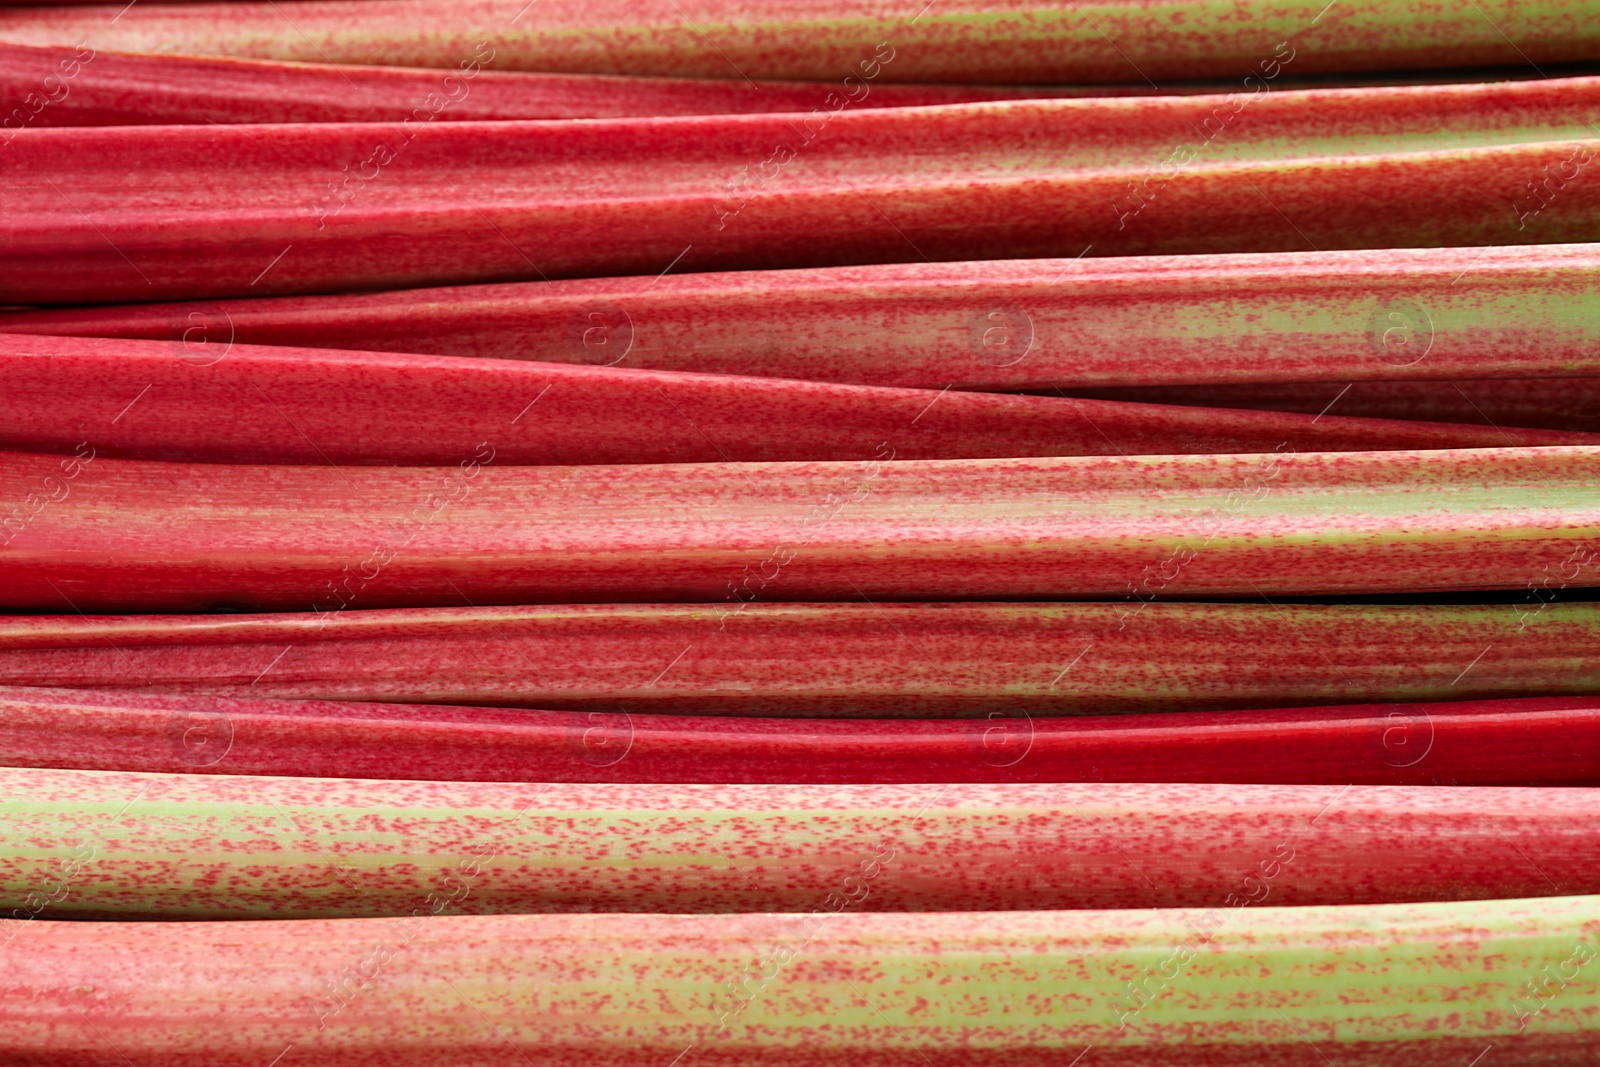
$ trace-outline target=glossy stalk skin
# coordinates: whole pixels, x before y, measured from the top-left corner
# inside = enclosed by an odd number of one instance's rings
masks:
[[[97,455],[152,460],[242,463],[456,465],[490,439],[495,464],[693,463],[725,461],[852,460],[893,438],[896,458],[919,459],[1083,455],[1274,452],[1282,446],[1329,451],[1577,444],[1600,445],[1600,434],[1522,430],[1508,434],[1486,426],[1417,423],[1028,396],[881,388],[765,378],[486,359],[188,342],[0,335],[0,447],[66,453],[92,438]]]
[[[521,10],[518,0],[371,0],[358,6],[341,0],[296,3],[292,20],[268,2],[234,2],[140,5],[117,18],[116,6],[0,10],[0,38],[32,43],[72,44],[88,35],[98,47],[140,51],[243,55],[314,62],[450,67],[485,43],[495,48],[502,66],[528,70],[714,78],[782,79],[985,82],[1127,82],[1147,79],[1240,78],[1266,65],[1286,40],[1299,45],[1295,73],[1558,62],[1591,59],[1600,45],[1599,10],[1591,0],[1428,4],[1348,0],[1331,12],[1314,0],[1295,0],[1239,19],[1234,7],[1219,0],[1171,0],[1151,5],[1099,0],[1071,11],[1037,0],[951,0],[923,13],[885,0],[832,0],[826,3],[732,0],[544,0],[533,10]]]
[[[399,780],[715,784],[873,784],[947,782],[1097,782],[1512,786],[1600,785],[1600,706],[1593,696],[1127,716],[1036,717],[1021,713],[969,720],[780,719],[224,698],[188,694],[0,688],[0,765],[85,770]]]
[[[1521,588],[1559,565],[1572,586],[1596,585],[1595,541],[1600,538],[1600,448],[1586,446],[1375,452],[1270,454],[897,461],[887,438],[857,462],[496,467],[491,436],[453,468],[175,464],[93,457],[81,447],[72,456],[0,452],[0,499],[15,500],[0,561],[0,605],[25,611],[315,610],[492,603],[722,601],[708,616],[752,600],[1064,599],[1417,593]]]
[[[1298,705],[1592,695],[1600,693],[1600,603],[1543,603],[1561,594],[1555,585],[1520,605],[1356,605],[1149,603],[1030,604],[886,603],[703,605],[598,605],[362,611],[256,616],[20,617],[0,625],[0,685],[116,689],[180,695],[512,706],[587,712],[873,718],[980,717],[996,759],[1009,761],[1026,738],[1027,716],[1276,708]],[[1403,730],[1391,744],[1413,755]]]
[[[1204,386],[1141,387],[1074,390],[1074,395],[1136,403],[1207,405],[1231,409],[1319,412],[1325,409],[1355,417],[1431,420],[1582,432],[1600,429],[1600,377],[1575,378],[1480,379],[1448,381],[1416,380],[1355,382],[1340,396],[1341,384],[1293,382]],[[1060,391],[1052,390],[1046,395],[1061,396]]]
[[[187,1067],[200,1063],[268,1061],[283,1050],[314,1067],[381,1063],[409,1067],[642,1067],[682,1056],[709,1067],[885,1067],[1061,1064],[1086,1048],[1115,1067],[1155,1067],[1179,1060],[1235,1067],[1307,1067],[1325,1054],[1339,1064],[1460,1067],[1490,1043],[1507,1064],[1577,1064],[1590,1054],[1600,1003],[1592,973],[1600,897],[1301,908],[1264,907],[1008,913],[836,913],[820,902],[805,915],[531,915],[207,923],[23,924],[15,935],[0,996],[0,1041],[17,1067]]]
[[[400,122],[417,113],[434,121],[599,118],[810,111],[840,87],[834,82],[753,82],[740,79],[630,78],[601,75],[474,71],[470,80],[427,69],[285,62],[210,56],[95,52],[86,62],[78,49],[0,43],[0,110],[8,114],[53,77],[52,89],[66,70],[75,70],[65,93],[31,115],[28,124],[40,127],[203,123]],[[917,106],[1030,97],[1152,94],[1146,87],[877,85],[854,107]]]
[[[753,81],[739,78],[653,78],[490,70],[492,58],[465,89],[458,76],[446,85],[438,69],[253,59],[213,55],[182,55],[100,51],[89,53],[73,47],[44,47],[0,42],[0,118],[22,107],[30,125],[41,127],[165,124],[401,121],[419,113],[436,121],[600,118],[811,111],[843,87],[840,82]],[[1224,94],[1236,87],[1234,81],[1170,83],[1158,89],[1148,84],[1036,85],[895,84],[878,81],[864,93],[852,82],[853,107],[896,107],[1029,98]],[[1284,86],[1334,88],[1402,84],[1433,84],[1474,80],[1499,81],[1544,76],[1516,68],[1479,71],[1415,72],[1281,80]],[[69,70],[73,75],[64,95],[58,85]],[[0,0],[0,7],[28,6]]]
[[[1253,407],[1232,398],[1275,382],[1332,383],[1334,389],[1309,389],[1300,409],[1317,415],[1343,384],[1361,383],[1332,415],[1349,409],[1371,380],[1527,378],[1600,374],[1600,245],[1582,244],[907,264],[762,272],[732,272],[451,287],[359,294],[0,312],[0,331],[164,340],[199,360],[210,345],[241,343],[413,352],[791,378],[900,387],[1047,391],[1162,386],[1218,386],[1216,407]],[[1459,397],[1448,417],[1424,412],[1399,417],[1481,423]]]
[[[1177,97],[1002,102],[927,108],[838,109],[799,114],[596,120],[591,122],[379,123],[19,129],[10,135],[0,174],[10,210],[0,221],[0,246],[12,267],[0,280],[0,302],[19,305],[251,296],[568,277],[1005,258],[1290,251],[1415,246],[1556,243],[1600,239],[1600,183],[1565,179],[1595,161],[1592,126],[1600,121],[1600,77],[1551,81]]]
[[[609,911],[646,913],[804,911],[834,892],[875,911],[977,911],[1205,906],[1229,897],[1288,905],[1351,904],[1560,895],[1600,890],[1600,834],[1590,790],[1418,787],[1123,784],[1065,785],[544,785],[131,773],[0,768],[0,906],[12,913],[77,857],[80,871],[50,912],[60,918],[240,919],[400,916],[442,897],[459,913]],[[878,868],[872,878],[857,870],[865,860]]]

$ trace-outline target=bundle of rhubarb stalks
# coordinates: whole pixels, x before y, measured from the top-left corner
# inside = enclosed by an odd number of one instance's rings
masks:
[[[1600,1058],[1600,0],[157,0],[0,4],[0,1063],[15,1067],[1592,1067]]]

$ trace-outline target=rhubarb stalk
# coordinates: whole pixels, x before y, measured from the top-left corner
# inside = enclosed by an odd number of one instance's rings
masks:
[[[67,452],[88,439],[103,456],[205,462],[455,465],[489,439],[498,464],[635,463],[851,459],[870,454],[888,439],[901,459],[1140,454],[1275,452],[1282,446],[1329,451],[1600,443],[1600,435],[1199,408],[1094,400],[866,387],[778,379],[441,356],[231,345],[224,339],[173,342],[0,335],[0,447]],[[593,343],[598,352],[627,343],[620,335]]]
[[[138,54],[0,43],[0,113],[18,125],[17,108],[36,127],[140,124],[455,121],[498,119],[557,119],[811,111],[840,87],[834,82],[758,82],[741,79],[633,78],[586,74],[508,73],[479,68],[470,73],[408,68],[285,62],[211,56]],[[1030,97],[1154,94],[1149,86],[1033,87],[879,84],[853,107],[917,106]],[[1190,91],[1218,91],[1215,86]]]
[[[869,89],[874,81],[1116,82],[1226,77],[1269,82],[1287,68],[1299,73],[1559,62],[1590,59],[1600,41],[1591,0],[1542,0],[1534,5],[1506,0],[1452,0],[1422,8],[1378,0],[1346,0],[1330,11],[1320,0],[1292,0],[1239,19],[1232,7],[1171,0],[1156,6],[1099,0],[1068,10],[1040,0],[944,0],[932,11],[911,5],[845,0],[797,5],[776,0],[544,0],[531,10],[518,0],[304,0],[286,14],[270,2],[226,2],[94,7],[28,8],[0,13],[0,37],[25,42],[67,44],[89,36],[98,47],[137,51],[232,54],[316,62],[452,67],[476,48],[493,46],[501,66],[516,69],[712,78],[840,80],[840,93]]]
[[[1351,1062],[1460,1067],[1489,1046],[1507,1063],[1576,1063],[1591,1050],[1600,997],[1592,973],[1600,929],[1600,897],[1300,908],[1236,906],[1220,898],[1207,909],[927,914],[850,913],[854,881],[800,914],[432,916],[421,901],[405,919],[19,925],[7,957],[0,1009],[8,1059],[19,1067],[164,1067],[178,1063],[263,1062],[285,1053],[309,1067],[345,1067],[377,1060],[400,1067],[527,1067],[649,1067],[680,1057],[706,1067],[796,1067],[814,1065],[977,1067],[1001,1059],[1018,1067],[1048,1067],[1089,1052],[1124,1067],[1157,1067],[1185,1057],[1242,1067]],[[870,852],[859,857],[858,872],[872,869]]]
[[[1356,786],[1183,785],[542,785],[145,774],[0,768],[0,906],[12,910],[74,857],[82,862],[68,894],[49,909],[56,917],[196,919],[398,916],[438,894],[469,914],[557,911],[691,912],[804,911],[874,855],[882,870],[869,882],[875,911],[1009,910],[1202,906],[1235,894],[1292,905],[1525,897],[1600,891],[1600,830],[1588,790]]]
[[[1600,78],[1572,78],[1538,82],[1282,92],[1243,98],[1212,96],[1023,101],[797,114],[548,122],[440,122],[16,129],[0,160],[8,206],[0,236],[10,267],[0,284],[0,302],[23,304],[182,299],[602,275],[1022,257],[1199,253],[1567,242],[1600,239],[1600,182],[1563,178],[1593,164]]]
[[[608,605],[341,611],[335,601],[320,613],[243,616],[22,617],[0,622],[0,683],[11,686],[119,689],[168,694],[510,706],[590,712],[859,717],[986,716],[1000,747],[1026,736],[1027,716],[1282,707],[1361,701],[1414,701],[1600,694],[1600,603],[1552,603],[1573,570],[1591,571],[1600,557],[1551,569],[1520,605],[1396,605],[1219,604],[1148,602],[1040,604],[905,603]],[[1404,730],[1390,740],[1404,748]]]
[[[1594,698],[1559,697],[1128,716],[1041,717],[1016,712],[962,720],[793,719],[587,712],[302,700],[229,699],[204,694],[0,688],[0,765],[90,770],[424,780],[751,784],[767,783],[1090,782],[1454,785],[1600,785],[1600,706]]]
[[[889,265],[768,272],[733,272],[452,287],[360,294],[46,310],[0,314],[0,331],[158,339],[198,361],[207,345],[247,343],[524,359],[921,388],[1068,391],[1159,386],[1214,387],[1180,403],[1257,407],[1234,399],[1275,383],[1316,383],[1294,409],[1319,413],[1344,384],[1358,383],[1335,411],[1357,413],[1372,380],[1600,377],[1600,245],[1526,246]],[[1455,406],[1393,417],[1481,423],[1447,383],[1439,385]],[[1555,381],[1537,399],[1557,404],[1567,386]],[[1497,403],[1499,385],[1477,388],[1476,402]]]
[[[0,562],[0,605],[45,611],[188,611],[230,607],[329,611],[360,600],[371,607],[564,601],[748,600],[1064,598],[1322,595],[1520,588],[1594,550],[1600,527],[1600,448],[1587,446],[1383,452],[899,461],[888,438],[855,463],[700,464],[501,468],[489,437],[452,468],[178,464],[95,458],[88,442],[72,457],[0,452],[0,492],[15,501]],[[1598,570],[1579,561],[1569,584],[1594,586]]]

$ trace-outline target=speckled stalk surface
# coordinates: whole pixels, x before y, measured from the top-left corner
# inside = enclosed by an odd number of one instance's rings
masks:
[[[10,608],[107,612],[247,608],[296,610],[521,602],[977,599],[1388,593],[1519,588],[1592,549],[1600,528],[1600,448],[1583,446],[1379,452],[1269,454],[896,461],[887,439],[857,462],[501,467],[480,449],[453,468],[184,464],[0,452],[0,498],[19,502],[0,561],[0,602]],[[1569,584],[1595,585],[1596,567],[1580,564]]]
[[[1292,785],[1600,785],[1600,708],[1593,697],[1549,697],[1212,712],[1042,717],[1018,711],[952,721],[929,718],[770,718],[616,712],[583,712],[336,701],[297,701],[82,689],[0,688],[0,765],[103,771],[520,782],[687,782],[691,784],[886,784],[893,782],[1251,782]]]
[[[1600,834],[1592,791],[1583,789],[1133,784],[681,785],[461,783],[109,772],[0,768],[0,908],[34,907],[27,898],[79,860],[50,914],[84,918],[297,918],[401,915],[443,896],[457,912],[476,914],[555,911],[700,912],[805,911],[838,892],[866,910],[917,911],[1206,906],[1229,899],[1301,905],[1527,897],[1600,891]]]
[[[969,719],[799,719],[365,703],[344,701],[236,699],[202,694],[0,688],[0,765],[70,769],[454,781],[787,784],[970,782],[1226,782],[1283,784],[1494,785],[1600,785],[1600,706],[1593,697],[1555,697],[1126,716],[1042,717],[1017,712]]]
[[[1391,0],[1344,0],[1329,11],[1320,0],[1295,0],[1246,11],[1228,0],[1101,1],[1069,8],[1033,0],[945,0],[933,8],[878,0],[544,0],[531,10],[520,0],[419,0],[354,4],[337,1],[296,3],[290,16],[264,1],[138,6],[117,18],[117,6],[15,9],[0,16],[0,38],[35,43],[71,44],[90,34],[98,47],[137,51],[217,53],[319,62],[451,67],[485,41],[496,49],[501,67],[595,73],[840,80],[850,75],[881,81],[1114,82],[1211,77],[1244,78],[1287,40],[1298,46],[1296,73],[1552,62],[1590,58],[1600,41],[1600,9],[1590,0],[1398,2]],[[893,60],[867,66],[887,43]]]
[[[1309,389],[1305,402],[1314,415],[1347,383],[1359,383],[1331,414],[1351,410],[1376,380],[1525,378],[1600,374],[1600,245],[1582,244],[1056,260],[1014,260],[588,279],[347,294],[0,313],[0,331],[155,339],[186,346],[197,359],[206,343],[244,343],[431,353],[924,388],[1043,390],[1218,385],[1218,407],[1244,407],[1235,397],[1266,382],[1331,383],[1332,388]],[[1447,421],[1481,421],[1459,398]]]
[[[0,447],[69,453],[90,439],[98,455],[201,462],[406,464],[455,466],[476,456],[496,464],[633,463],[857,459],[889,441],[900,459],[1087,455],[1274,452],[1284,446],[1323,451],[1600,443],[1600,434],[1393,421],[1046,397],[869,387],[781,379],[472,358],[241,345],[192,333],[186,342],[0,335]],[[598,353],[626,342],[601,335]]]
[[[597,120],[588,122],[354,123],[21,129],[11,135],[0,169],[9,210],[0,223],[0,251],[13,266],[0,281],[0,301],[16,304],[140,301],[321,292],[567,277],[976,259],[1288,251],[1600,240],[1600,182],[1578,180],[1600,152],[1600,78],[1176,97],[1023,101],[784,114]]]
[[[633,78],[587,74],[522,73],[480,69],[463,79],[461,71],[287,62],[211,56],[135,54],[98,50],[87,60],[78,49],[0,43],[0,103],[6,112],[40,89],[45,79],[76,68],[67,92],[31,117],[28,125],[39,127],[190,123],[393,122],[598,118],[633,116],[810,111],[840,87],[833,82],[752,82],[741,79]],[[1014,87],[939,85],[876,85],[855,107],[918,106],[1037,96],[1146,95],[1156,92],[1149,87]]]
[[[289,1058],[323,1067],[385,1064],[406,1067],[641,1067],[665,1063],[785,1067],[974,1067],[995,1062],[1040,1067],[1068,1062],[1083,1052],[1117,1067],[1194,1064],[1216,1067],[1309,1067],[1326,1061],[1362,1067],[1459,1067],[1491,1045],[1501,1063],[1549,1067],[1589,1063],[1600,1007],[1592,957],[1600,926],[1600,897],[1305,908],[918,914],[813,912],[807,915],[541,915],[210,923],[24,924],[12,941],[0,994],[0,1040],[18,1067],[180,1067]],[[1129,982],[1145,990],[1142,1011]]]
[[[656,78],[494,70],[496,54],[465,83],[459,74],[424,68],[286,61],[219,56],[95,51],[91,58],[78,48],[0,43],[0,113],[7,113],[44,87],[53,95],[49,105],[31,113],[28,125],[38,127],[155,124],[416,121],[467,121],[491,119],[556,119],[812,111],[844,88],[840,82],[755,81],[737,78]],[[1065,85],[890,84],[879,80],[864,93],[854,81],[850,87],[851,107],[926,106],[964,102],[1045,97],[1191,95],[1232,91],[1236,81],[1170,83],[1158,89],[1148,83]],[[1317,87],[1439,83],[1464,80],[1458,70],[1315,77]],[[1278,81],[1283,87],[1308,84],[1285,70]],[[65,71],[76,71],[64,96],[55,87]],[[1496,70],[1498,81],[1521,77],[1519,71]],[[475,48],[465,61],[485,54]]]
[[[1600,603],[1543,603],[1562,596],[1554,577],[1523,604],[1459,606],[1149,603],[1020,604],[886,603],[699,605],[613,605],[334,611],[261,616],[121,617],[42,616],[5,619],[0,628],[0,683],[11,686],[97,688],[194,695],[504,706],[588,712],[879,718],[971,716],[1017,741],[1028,716],[1218,710],[1328,704],[1600,694]]]

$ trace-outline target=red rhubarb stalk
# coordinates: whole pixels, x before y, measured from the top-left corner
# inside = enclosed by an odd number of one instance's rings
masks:
[[[585,74],[511,73],[489,70],[494,55],[477,69],[445,73],[438,70],[243,59],[214,56],[136,54],[0,43],[0,113],[13,117],[13,125],[82,126],[134,124],[455,121],[495,119],[554,119],[811,111],[841,87],[835,82],[758,82],[741,79],[633,78]],[[1027,87],[879,84],[853,107],[918,106],[1031,97],[1153,94],[1150,86]],[[20,107],[27,122],[15,119]]]
[[[268,0],[140,6],[119,14],[117,6],[19,9],[0,16],[0,37],[27,42],[67,44],[89,37],[97,47],[137,51],[232,54],[320,62],[452,67],[483,44],[496,49],[501,67],[616,74],[841,80],[841,92],[870,88],[875,81],[1117,82],[1228,77],[1267,86],[1282,74],[1543,63],[1591,59],[1600,43],[1593,5],[1585,0],[1542,0],[1538,3],[1450,1],[1423,9],[1399,8],[1386,0],[1345,0],[1330,12],[1320,0],[1292,0],[1238,19],[1233,8],[1173,0],[1157,6],[1100,0],[1067,10],[1044,0],[945,0],[929,11],[912,5],[844,0],[798,5],[780,0],[544,0],[529,10],[518,0],[309,0],[295,4],[291,17]]]
[[[1600,891],[1600,835],[1589,790],[1359,786],[1093,784],[1089,785],[542,785],[132,773],[0,768],[4,830],[0,832],[0,906],[11,912],[75,857],[83,862],[67,896],[49,906],[54,917],[195,919],[401,916],[437,893],[468,914],[558,911],[691,912],[800,911],[828,894],[868,856],[882,864],[868,897],[873,911],[1005,910],[1203,906],[1235,894],[1286,905],[1355,904],[1543,896]],[[471,877],[454,869],[462,855],[471,855]]]
[[[849,900],[874,869],[870,851],[855,863],[856,878],[794,915],[434,915],[422,900],[402,919],[233,922],[21,923],[11,943],[0,998],[0,1047],[17,1067],[169,1067],[184,1063],[266,1062],[284,1053],[311,1067],[379,1062],[400,1067],[648,1067],[682,1056],[707,1067],[812,1067],[819,1064],[1049,1067],[1089,1052],[1124,1067],[1165,1067],[1176,1060],[1262,1067],[1323,1060],[1459,1067],[1488,1046],[1507,1063],[1580,1063],[1591,1047],[1600,1001],[1592,975],[1600,929],[1600,897],[1286,909],[1214,900],[1207,909],[919,914],[855,912]],[[1252,892],[1275,842],[1267,842],[1249,872]]]
[[[9,259],[0,301],[18,304],[160,300],[596,275],[1020,257],[1232,252],[1571,241],[1600,239],[1600,182],[1567,181],[1552,199],[1540,183],[1594,163],[1593,123],[1600,120],[1600,78],[1537,82],[1263,93],[1250,100],[1214,96],[1009,102],[798,114],[507,123],[377,123],[16,130],[0,165],[9,210],[0,222],[0,247]],[[226,195],[213,183],[218,158],[228,160]]]
[[[325,63],[318,57],[306,63],[218,56],[114,52],[86,47],[45,47],[0,42],[0,121],[10,116],[12,127],[151,124],[400,121],[465,121],[491,119],[556,119],[813,111],[841,94],[842,81],[805,82],[715,78],[656,78],[494,71],[495,53],[465,84],[460,74],[436,69]],[[850,85],[850,107],[900,107],[1025,98],[1227,94],[1236,82],[1128,84],[1006,86],[961,84],[894,84],[876,80],[863,94],[859,78]],[[1314,86],[1324,88],[1464,81],[1460,71],[1315,78]],[[1298,82],[1286,70],[1277,84],[1288,88]],[[1496,80],[1517,79],[1519,72],[1496,71]]]
[[[498,467],[491,437],[452,468],[172,464],[91,456],[0,452],[0,499],[14,500],[0,562],[0,605],[31,611],[194,611],[219,607],[333,611],[360,596],[371,607],[564,601],[784,600],[1078,598],[1161,595],[1258,597],[1521,588],[1600,539],[1600,449],[1592,446],[1295,454],[1229,455],[896,461],[888,438],[857,462],[739,463],[566,467]],[[1570,584],[1596,585],[1596,568],[1579,566]]]
[[[331,594],[323,614],[10,618],[0,628],[0,684],[136,690],[169,694],[511,706],[578,711],[712,715],[887,717],[987,716],[996,746],[1026,730],[1026,716],[1262,708],[1372,701],[1425,701],[1600,693],[1600,667],[1592,653],[1600,636],[1600,603],[1546,603],[1561,595],[1561,576],[1600,565],[1594,550],[1546,574],[1524,604],[1394,605],[1219,604],[1150,602],[1042,604],[787,604],[609,605],[340,611]]]
[[[1600,435],[1212,409],[1077,399],[866,387],[763,378],[470,358],[239,345],[208,341],[111,340],[0,334],[0,447],[66,452],[90,438],[98,455],[211,462],[455,465],[490,439],[497,464],[632,463],[854,459],[893,439],[897,459],[1282,451],[1284,447],[1329,451],[1600,443]],[[621,337],[595,343],[601,352]]]
[[[1153,782],[1501,786],[1600,785],[1600,706],[1593,696],[1128,716],[1037,717],[1018,712],[968,720],[785,719],[249,699],[150,692],[0,689],[0,765],[92,770],[458,781],[691,783]]]
[[[555,361],[923,388],[1071,390],[1160,386],[1228,386],[1175,402],[1256,408],[1234,399],[1279,382],[1330,383],[1334,388],[1298,386],[1296,409],[1319,413],[1344,384],[1358,383],[1333,413],[1359,414],[1377,379],[1460,379],[1600,375],[1600,245],[1529,246],[889,265],[772,272],[733,272],[453,287],[360,294],[46,310],[0,314],[0,331],[157,339],[183,346],[196,362],[212,344],[253,343]],[[1385,416],[1481,423],[1450,385],[1440,385],[1455,405],[1409,413],[1383,408]],[[1475,403],[1498,403],[1499,385],[1478,388]],[[1540,401],[1558,401],[1566,385],[1546,383]]]

